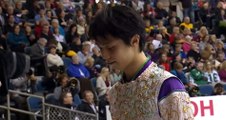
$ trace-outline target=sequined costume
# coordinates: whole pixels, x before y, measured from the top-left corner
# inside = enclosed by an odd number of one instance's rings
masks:
[[[112,88],[109,93],[110,109],[112,116],[112,120],[193,120],[193,111],[191,107],[189,96],[186,92],[184,88],[180,89],[174,89],[168,90],[173,84],[171,83],[168,85],[164,85],[164,88],[162,85],[166,80],[170,82],[172,78],[175,79],[171,81],[179,81],[179,79],[174,76],[170,73],[160,68],[153,62],[148,62],[143,68],[136,78],[130,82],[124,83],[123,84],[123,80],[115,84]],[[166,91],[167,95],[163,92]],[[161,93],[159,92],[161,88]]]

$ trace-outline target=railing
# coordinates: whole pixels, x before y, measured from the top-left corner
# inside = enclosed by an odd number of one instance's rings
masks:
[[[96,115],[95,114],[91,114],[82,112],[76,110],[72,110],[70,109],[57,106],[49,104],[45,104],[46,112],[47,113],[45,117],[46,117],[46,120],[98,120]]]
[[[9,90],[9,93],[7,96],[7,104],[5,105],[0,105],[0,109],[3,109],[7,111],[7,120],[11,120],[11,114],[12,112],[16,112],[29,115],[35,120],[37,120],[37,118],[40,118],[42,120],[98,120],[98,114],[92,114],[81,112],[82,111],[73,110],[66,108],[58,106],[45,103],[45,98],[42,96],[29,94],[11,90]],[[10,105],[10,96],[9,94],[13,94],[11,93],[28,97],[37,98],[41,100],[41,107],[39,110],[35,111],[27,110],[23,110],[16,108],[15,108]]]
[[[7,119],[10,120],[11,120],[11,111],[17,112],[29,115],[36,117],[40,117],[43,119],[41,120],[45,120],[44,116],[43,118],[45,112],[45,107],[43,103],[42,106],[41,108],[43,112],[44,110],[44,112],[41,113],[43,114],[37,114],[36,111],[34,112],[23,110],[17,108],[11,107],[10,102],[10,94],[16,94],[29,97],[31,96],[32,97],[41,99],[42,103],[46,102],[45,101],[44,97],[36,95],[34,95],[30,94],[17,91],[9,90],[9,94],[7,96],[7,104],[6,106],[2,105],[0,105],[0,108],[7,110]]]

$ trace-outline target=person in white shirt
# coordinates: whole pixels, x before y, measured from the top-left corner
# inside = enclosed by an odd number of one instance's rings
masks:
[[[96,87],[98,92],[98,96],[100,97],[106,94],[107,91],[111,88],[111,84],[110,75],[109,68],[105,67],[104,66],[101,70],[101,71],[100,75],[97,79]]]
[[[64,63],[62,59],[59,55],[56,54],[56,46],[54,45],[50,45],[49,49],[50,51],[50,52],[47,56],[47,66],[50,67],[56,66],[59,67],[64,65]]]
[[[204,71],[205,69],[204,75],[207,79],[208,83],[216,83],[221,81],[217,71],[214,69],[213,64],[209,61],[207,61],[204,66]]]
[[[65,43],[63,42],[65,42],[64,36],[59,33],[59,29],[58,28],[54,28],[53,35],[55,37],[56,41],[61,42]]]

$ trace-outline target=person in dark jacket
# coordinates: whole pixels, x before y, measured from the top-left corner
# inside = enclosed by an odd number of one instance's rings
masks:
[[[194,21],[194,12],[192,6],[192,0],[180,0],[182,4],[183,9],[183,13],[184,17],[187,17],[191,18],[192,24]]]
[[[94,93],[93,95],[92,91],[86,90],[85,92],[84,90],[83,97],[84,99],[80,105],[78,105],[77,110],[93,114],[96,114],[97,113],[97,109],[95,104],[94,101]]]
[[[75,106],[73,104],[73,96],[69,89],[67,90],[66,88],[61,94],[59,100],[59,105],[66,108],[73,110],[75,109]]]

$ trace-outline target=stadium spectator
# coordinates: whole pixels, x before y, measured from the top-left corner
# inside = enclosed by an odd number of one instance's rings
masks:
[[[18,51],[23,52],[23,49],[30,44],[29,43],[29,42],[27,38],[23,32],[22,31],[19,25],[15,25],[13,29],[14,30],[13,32],[9,32],[7,36],[7,39],[9,46],[10,44],[10,48],[14,51]]]
[[[83,42],[82,46],[82,50],[78,52],[79,60],[80,63],[83,64],[84,64],[87,58],[92,56],[92,53],[90,51],[91,43],[88,41],[84,42]]]
[[[212,95],[225,95],[226,94],[224,88],[223,84],[219,83],[218,83],[214,86],[214,90]]]
[[[100,97],[106,94],[107,91],[111,88],[111,84],[110,73],[109,68],[105,67],[104,66],[101,70],[99,77],[97,78],[97,82],[96,86],[98,94],[99,98]]]
[[[88,57],[85,62],[84,64],[87,69],[88,70],[90,74],[90,78],[94,78],[98,76],[99,73],[98,72],[95,66],[94,65],[95,60],[94,59],[93,57]]]
[[[47,54],[47,65],[49,68],[50,69],[56,69],[54,68],[59,69],[64,67],[64,63],[62,59],[56,52],[56,46],[54,45],[50,45],[49,48],[49,54]]]
[[[191,77],[193,78],[195,83],[198,85],[204,85],[208,83],[207,79],[204,75],[204,71],[203,70],[204,64],[202,62],[198,62],[196,65],[196,68],[192,69],[190,72]]]
[[[67,71],[67,72],[70,77],[81,78],[90,78],[90,74],[88,70],[86,69],[84,65],[79,62],[79,58],[80,59],[78,55],[74,55],[73,57],[72,55],[72,63],[68,66]]]
[[[77,109],[75,108],[77,107],[73,105],[73,98],[72,93],[68,90],[66,90],[62,92],[59,99],[59,105],[66,108],[73,110]],[[67,116],[65,117],[70,117],[68,116]]]
[[[226,61],[224,61],[223,63],[222,61],[221,67],[218,73],[221,80],[221,81],[226,82]]]
[[[186,77],[184,72],[183,71],[183,65],[181,63],[177,62],[175,63],[174,64],[174,70],[171,71],[171,73],[178,77],[181,81],[182,83],[188,87],[189,87],[190,84]]]
[[[217,71],[215,70],[213,64],[209,61],[207,61],[204,65],[204,75],[207,79],[207,81],[209,84],[216,83],[221,81]]]
[[[96,114],[98,112],[96,106],[94,102],[94,93],[93,95],[92,91],[87,91],[89,90],[83,92],[83,96],[84,100],[82,102],[77,108],[77,110],[93,114]]]

